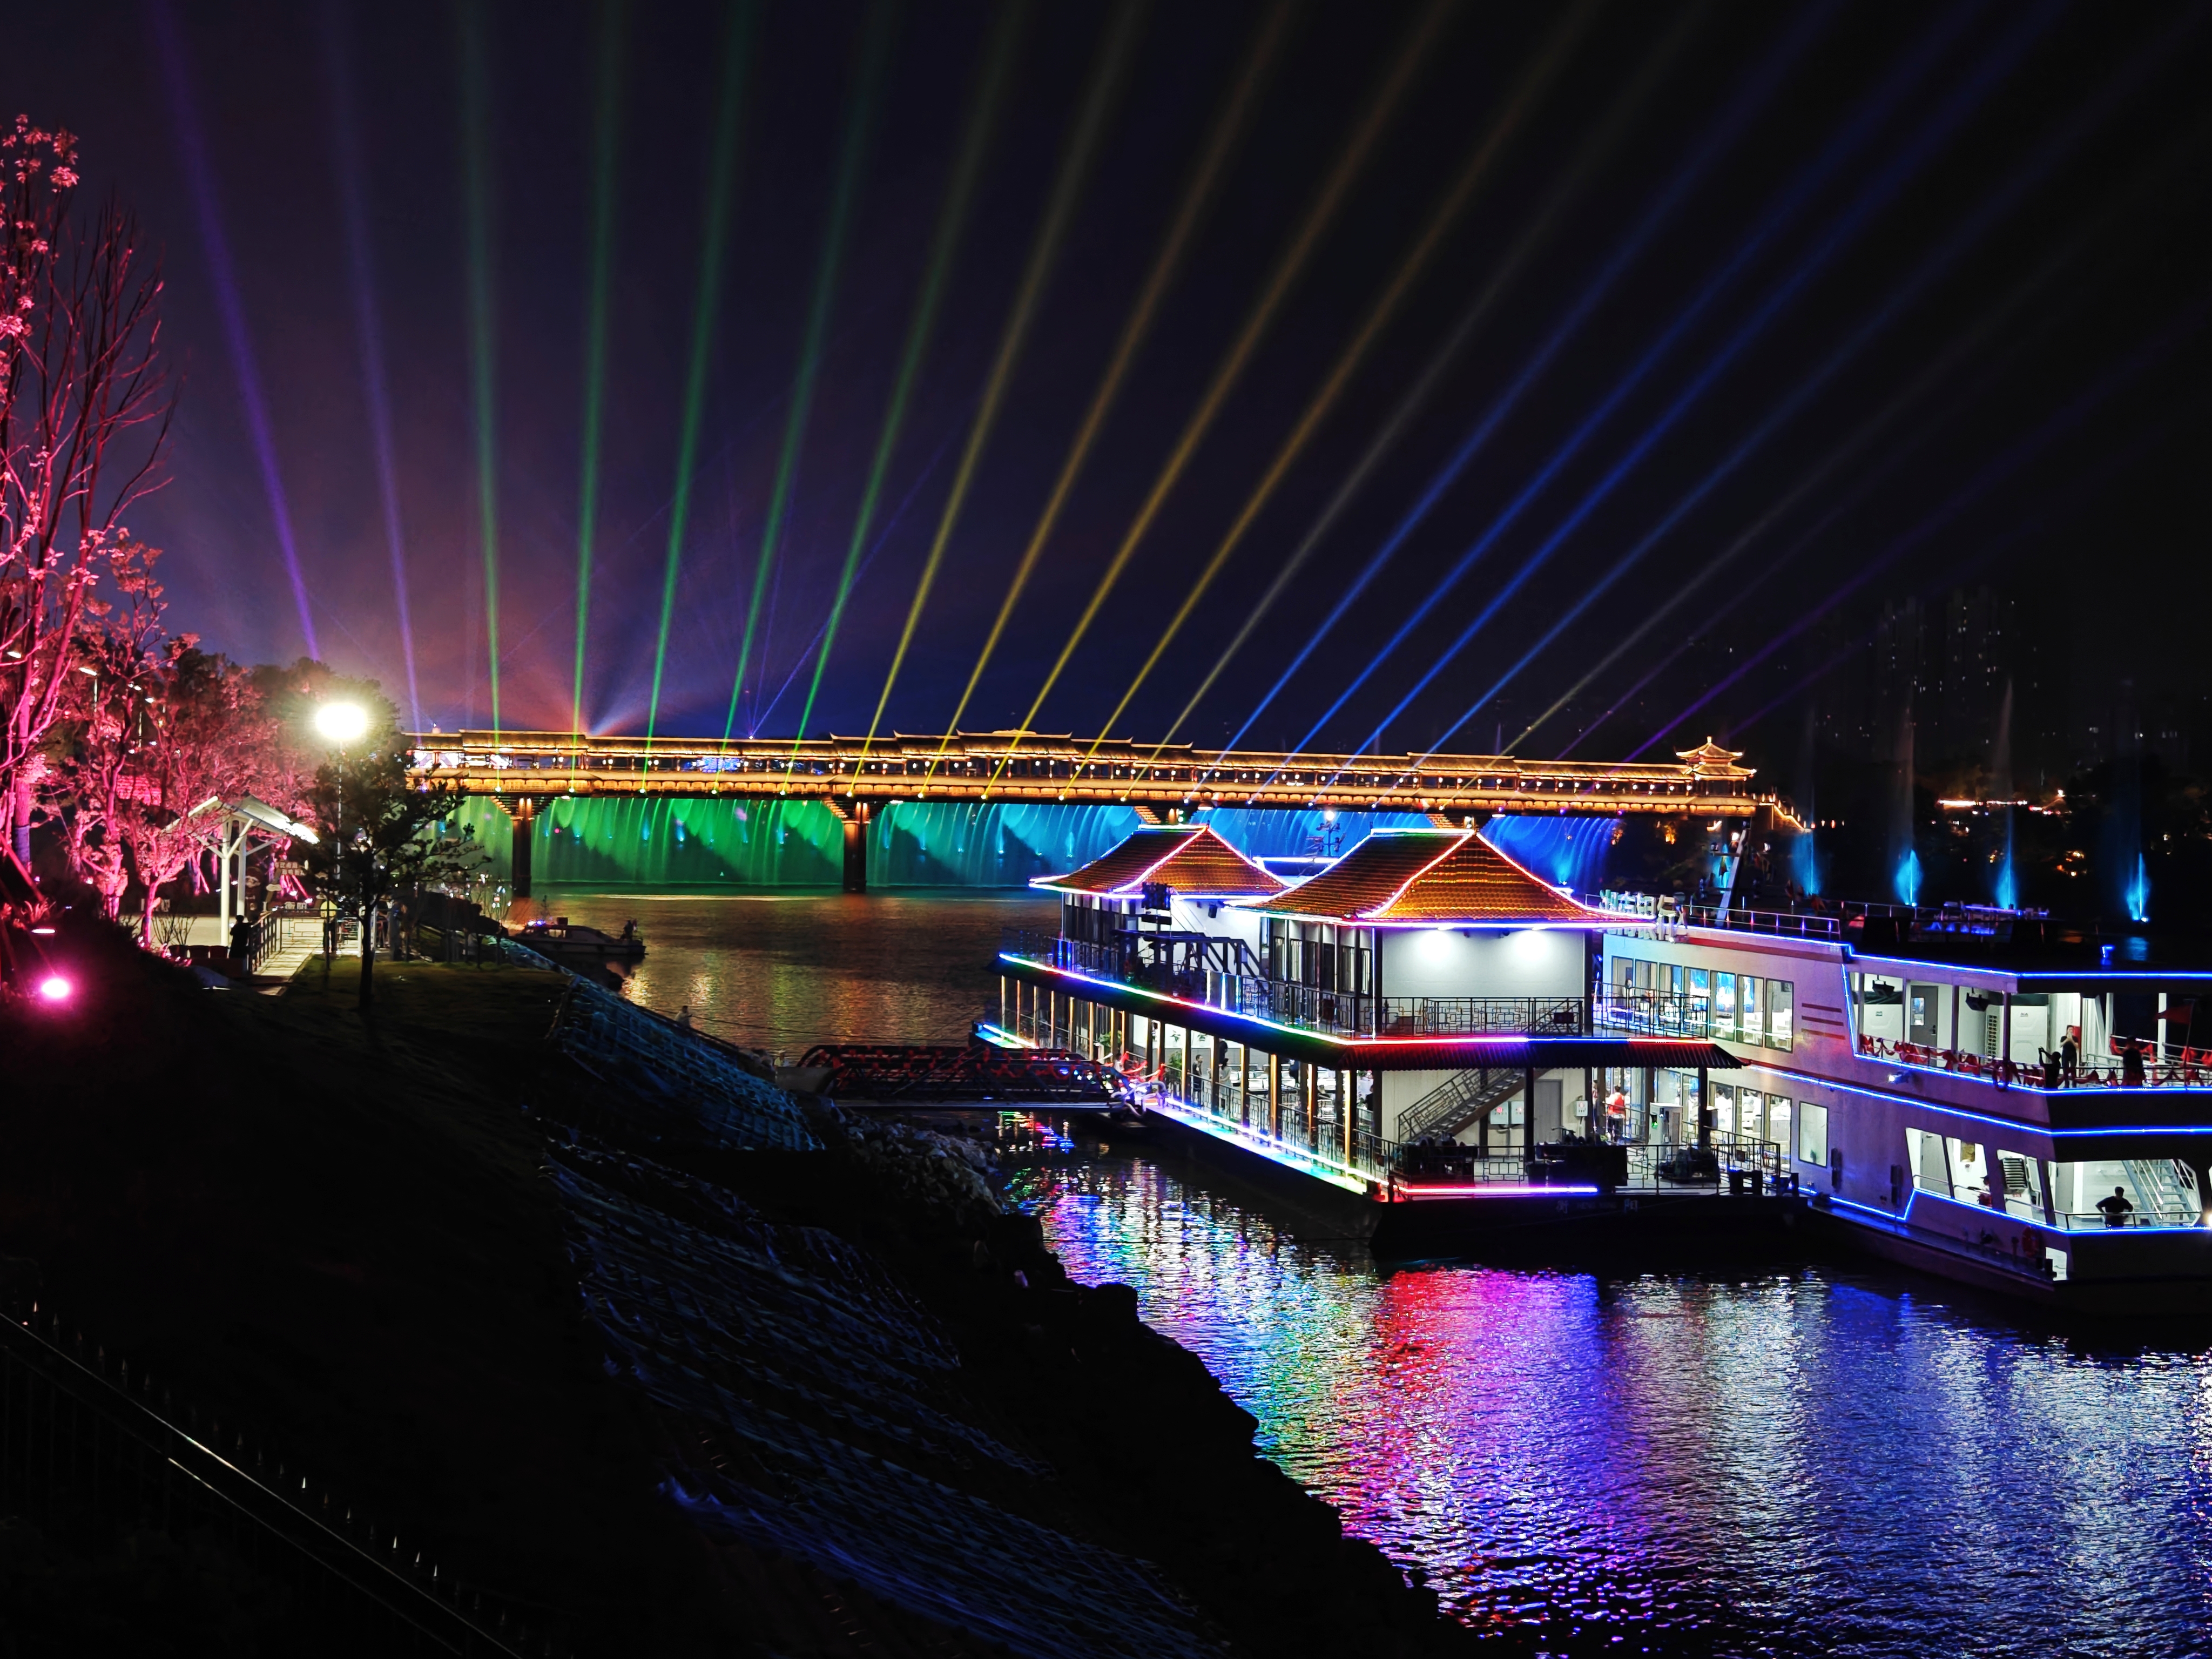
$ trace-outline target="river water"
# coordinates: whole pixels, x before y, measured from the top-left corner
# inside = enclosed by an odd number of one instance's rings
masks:
[[[1744,1275],[1595,1277],[1450,1266],[1381,1271],[1359,1246],[1182,1157],[1088,1144],[1018,1168],[1012,1186],[1077,1278],[1133,1285],[1146,1322],[1195,1352],[1259,1423],[1261,1449],[1405,1567],[1421,1569],[1454,1614],[1537,1651],[1753,1655],[2212,1655],[2212,1353],[2189,1340],[2087,1343],[2029,1328],[1932,1279],[1832,1267]],[[629,994],[740,1041],[793,1054],[823,1038],[959,1042],[994,987],[989,961],[1002,926],[1051,925],[1051,908],[1024,896],[966,894],[653,898],[559,895],[539,908],[603,927],[636,915],[650,943]]]

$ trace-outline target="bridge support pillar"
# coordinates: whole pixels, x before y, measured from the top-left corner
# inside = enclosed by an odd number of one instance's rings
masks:
[[[511,890],[514,897],[521,898],[532,896],[534,826],[540,803],[533,797],[501,798],[501,805],[511,818],[510,863],[511,866]]]
[[[841,809],[834,801],[831,808],[841,818],[843,830],[842,891],[862,895],[867,891],[867,844],[870,807],[865,803],[854,803]]]

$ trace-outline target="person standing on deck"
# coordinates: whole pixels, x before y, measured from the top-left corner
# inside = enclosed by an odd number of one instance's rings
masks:
[[[2062,1086],[2071,1087],[2075,1085],[2078,1076],[2080,1049],[2077,1027],[2069,1026],[2065,1030],[2060,1047],[2060,1075]]]
[[[2124,1187],[2116,1186],[2111,1196],[2099,1201],[2096,1207],[2103,1213],[2106,1227],[2124,1227],[2135,1207],[2127,1197]]]

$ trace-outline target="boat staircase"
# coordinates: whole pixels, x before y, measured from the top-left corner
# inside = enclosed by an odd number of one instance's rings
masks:
[[[2127,1160],[2124,1166],[2137,1191],[2149,1200],[2149,1207],[2160,1216],[2177,1218],[2202,1212],[2195,1174],[2185,1163],[2175,1159]]]
[[[1399,1118],[1399,1139],[1408,1143],[1426,1136],[1453,1139],[1493,1109],[1522,1091],[1526,1077],[1523,1067],[1482,1066],[1458,1071],[1407,1109]]]

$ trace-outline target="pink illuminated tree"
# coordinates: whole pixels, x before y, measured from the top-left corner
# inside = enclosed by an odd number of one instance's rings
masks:
[[[139,248],[136,218],[112,202],[81,223],[70,212],[78,182],[76,139],[65,131],[40,129],[21,116],[0,139],[0,845],[28,866],[30,824],[57,769],[56,726],[76,717],[96,724],[80,673],[106,648],[96,610],[102,595],[152,581],[150,552],[123,530],[123,514],[161,480],[161,462],[175,403],[159,354],[161,271]]]

